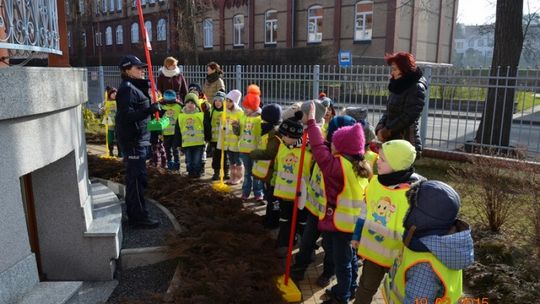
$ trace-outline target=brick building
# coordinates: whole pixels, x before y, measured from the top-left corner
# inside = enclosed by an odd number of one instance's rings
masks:
[[[379,0],[373,1],[359,0],[214,0],[208,2],[208,6],[196,13],[195,27],[198,59],[203,63],[214,60],[224,64],[336,64],[339,51],[351,51],[353,64],[380,64],[385,53],[404,51],[413,52],[419,61],[450,63],[457,10],[457,0],[426,1],[422,0]],[[139,36],[137,13],[133,0],[90,0],[91,22],[85,23],[87,64],[98,64],[100,53],[102,65],[113,64],[118,61],[118,57],[127,52],[143,55]],[[181,38],[170,24],[176,24],[176,11],[181,2],[166,0],[144,0],[143,2],[145,17],[151,28],[152,43],[154,60],[160,60],[170,54],[181,58],[184,53],[178,45]],[[71,47],[72,57],[82,56],[80,52]]]

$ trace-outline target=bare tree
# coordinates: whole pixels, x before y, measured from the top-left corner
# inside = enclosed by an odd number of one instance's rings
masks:
[[[181,5],[176,5],[176,29],[179,39],[179,51],[184,60],[184,64],[190,64],[199,65],[198,50],[197,44],[200,39],[199,35],[200,31],[197,27],[199,23],[204,17],[205,12],[209,11],[211,6],[211,2],[207,0],[187,0]]]
[[[522,22],[523,18],[523,0],[497,0],[496,12],[494,46],[494,50],[490,73],[489,87],[481,122],[477,131],[476,138],[476,142],[487,145],[504,146],[509,146],[510,140],[510,135],[513,111],[516,76],[524,39]]]

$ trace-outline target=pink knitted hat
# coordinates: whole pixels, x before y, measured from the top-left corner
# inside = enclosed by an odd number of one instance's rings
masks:
[[[361,123],[356,123],[353,125],[340,128],[333,134],[332,138],[332,142],[338,152],[347,155],[355,155],[364,154],[365,150],[364,148],[365,144],[365,140],[364,133]]]

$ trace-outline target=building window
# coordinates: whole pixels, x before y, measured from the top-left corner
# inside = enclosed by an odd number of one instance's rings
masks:
[[[116,40],[118,45],[122,45],[123,43],[123,27],[122,25],[118,25],[116,28]]]
[[[102,46],[102,33],[100,32],[96,32],[94,36],[95,37],[94,41],[95,39],[95,45],[98,46]]]
[[[134,43],[138,43],[139,41],[139,27],[137,23],[132,23],[131,28],[131,42]]]
[[[149,4],[155,4],[156,1],[154,0],[148,0]]]
[[[479,39],[477,43],[478,47],[484,47],[484,39],[482,38],[480,39]]]
[[[141,0],[141,5],[144,6],[146,5],[147,1],[145,0]]]
[[[308,43],[318,43],[322,41],[323,19],[323,8],[320,6],[313,6],[308,9]]]
[[[244,15],[237,15],[233,17],[233,20],[234,46],[242,46],[244,45],[243,41],[245,25],[244,20]]]
[[[470,39],[472,40],[469,40],[468,45],[469,48],[473,48],[474,46],[474,40]]]
[[[102,14],[105,15],[107,13],[108,9],[107,1],[109,0],[102,0],[101,2],[101,6]]]
[[[373,14],[373,1],[361,1],[356,4],[355,22],[355,26],[354,41],[362,41],[371,40],[372,36]]]
[[[85,1],[83,0],[79,0],[79,12],[81,15],[84,14],[85,10]]]
[[[277,26],[278,28],[277,11],[275,10],[270,10],[265,13],[265,44],[276,44],[277,42]]]
[[[85,48],[87,47],[87,43],[86,34],[84,31],[81,34],[81,38],[80,36],[82,47]]]
[[[115,0],[109,0],[109,12],[113,13],[115,10]]]
[[[109,25],[106,29],[106,45],[108,45],[108,46],[113,44],[112,31],[112,29]]]
[[[134,9],[137,5],[137,0],[133,0],[132,3],[132,7],[134,7]]]
[[[456,49],[463,49],[464,46],[463,41],[460,41],[456,42]]]
[[[71,48],[72,46],[72,38],[71,33],[69,30],[67,35],[68,43],[68,47]]]
[[[151,21],[146,21],[144,24],[146,31],[148,43],[152,41],[152,25]]]
[[[213,23],[212,19],[205,19],[203,22],[203,34],[204,44],[204,48],[212,48],[213,46]]]
[[[123,1],[124,0],[117,0],[117,4],[116,7],[117,11],[122,11]]]
[[[159,20],[157,24],[157,40],[160,41],[165,41],[167,38],[167,23],[166,19],[162,19],[164,18],[160,19]]]

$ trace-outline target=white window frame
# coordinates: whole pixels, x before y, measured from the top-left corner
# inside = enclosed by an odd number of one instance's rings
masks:
[[[157,2],[154,0],[148,0],[148,3],[150,4],[154,4]]]
[[[85,13],[85,1],[83,0],[79,0],[79,12],[81,15]]]
[[[213,48],[213,20],[209,18],[203,20],[203,47],[206,48]]]
[[[121,12],[122,10],[123,4],[123,0],[117,0],[116,8],[118,12]]]
[[[111,26],[107,26],[105,30],[105,42],[107,46],[111,46],[113,43],[112,31],[112,27]]]
[[[81,39],[83,43],[82,44],[82,45],[85,49],[87,46],[87,40],[86,33],[84,30],[81,34],[80,39]]]
[[[277,44],[277,33],[278,23],[277,14],[277,10],[269,10],[265,12],[265,23],[264,25],[265,45],[273,45]],[[268,15],[273,13],[276,14],[276,18],[270,19],[269,20]],[[270,30],[270,39],[268,40],[267,30]],[[274,31],[276,35],[274,36]],[[274,30],[271,29],[274,27]]]
[[[122,25],[118,25],[116,28],[115,32],[116,34],[116,41],[117,45],[122,45],[123,43],[123,27]]]
[[[144,25],[146,30],[148,42],[151,42],[152,40],[152,24],[150,20],[146,21],[145,21]]]
[[[114,13],[115,11],[115,0],[109,0],[109,11],[110,13]]]
[[[243,38],[245,30],[245,16],[242,14],[238,14],[233,17],[233,46],[239,47],[243,47],[244,45]]]
[[[167,20],[164,18],[162,18],[158,20],[157,27],[157,41],[166,41],[167,39]]]
[[[133,22],[135,23],[132,23],[130,28],[131,38],[131,43],[139,43],[140,36],[139,35],[139,26],[137,22]]]
[[[95,42],[95,46],[102,46],[102,33],[100,32],[95,32],[94,36],[95,41],[93,42]]]
[[[132,0],[132,7],[135,8],[136,8],[137,4],[137,0]]]
[[[323,34],[321,29],[319,29],[318,22],[320,18],[321,20],[321,27],[323,24],[323,16],[310,16],[311,11],[317,10],[320,9],[324,11],[322,6],[318,5],[314,5],[308,8],[308,16],[307,14],[308,19],[307,28],[308,26],[307,33],[307,42],[310,43],[318,43],[322,42],[322,38]],[[314,26],[314,31],[310,31],[310,26]]]
[[[355,4],[354,38],[353,36],[354,41],[372,41],[373,25],[373,1],[360,1]],[[366,4],[371,4],[371,11],[362,12],[358,12],[358,6]],[[367,29],[367,21],[369,16],[371,16],[371,28]],[[362,23],[363,24],[359,25],[359,19],[362,18]]]
[[[104,16],[108,11],[108,5],[107,1],[109,0],[102,0],[101,7],[101,11]]]

